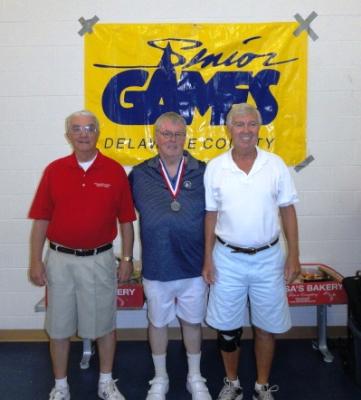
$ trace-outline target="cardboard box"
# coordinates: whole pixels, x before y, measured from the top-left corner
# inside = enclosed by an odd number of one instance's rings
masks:
[[[347,304],[347,295],[342,285],[343,276],[328,266],[323,264],[301,264],[301,274],[292,285],[287,285],[287,293],[289,304],[293,306],[297,306],[329,304]]]

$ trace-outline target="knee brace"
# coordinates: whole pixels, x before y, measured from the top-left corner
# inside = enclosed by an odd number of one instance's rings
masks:
[[[223,351],[226,352],[233,352],[237,350],[240,346],[240,340],[243,332],[243,328],[242,327],[237,329],[228,331],[218,331],[217,339],[219,348]]]

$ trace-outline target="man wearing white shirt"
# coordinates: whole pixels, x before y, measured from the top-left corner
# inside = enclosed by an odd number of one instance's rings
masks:
[[[257,148],[259,128],[262,122],[259,110],[245,103],[233,106],[227,117],[227,128],[230,134],[233,146],[231,150],[214,159],[208,164],[205,175],[206,202],[205,239],[205,256],[203,270],[203,277],[211,286],[206,320],[209,325],[218,330],[218,339],[226,374],[225,383],[219,395],[218,400],[243,400],[243,391],[238,378],[238,371],[241,335],[243,326],[246,322],[247,302],[250,306],[250,318],[255,334],[255,352],[257,371],[253,400],[273,399],[272,393],[278,390],[278,385],[269,386],[269,378],[275,346],[275,334],[287,331],[291,327],[285,284],[293,281],[300,272],[297,219],[294,205],[298,200],[292,179],[286,166],[280,157]],[[285,258],[279,242],[280,230],[279,215],[280,215],[287,246],[287,254]]]

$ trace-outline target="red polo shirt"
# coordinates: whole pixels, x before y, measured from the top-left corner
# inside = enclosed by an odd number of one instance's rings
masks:
[[[98,152],[96,159],[86,172],[78,164],[75,154],[59,159],[49,164],[45,170],[29,212],[29,218],[49,221],[47,236],[49,240],[68,247],[79,249],[95,248],[113,241],[117,234],[117,220],[121,223],[130,222],[136,219],[127,176],[122,166],[115,161]]]

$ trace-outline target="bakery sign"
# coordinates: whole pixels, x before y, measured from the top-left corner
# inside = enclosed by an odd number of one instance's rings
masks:
[[[343,304],[347,303],[347,295],[342,285],[342,276],[330,267],[322,264],[303,264],[301,267],[301,273],[294,283],[290,285],[287,285],[287,291],[288,301],[290,305],[310,305],[333,304]]]

